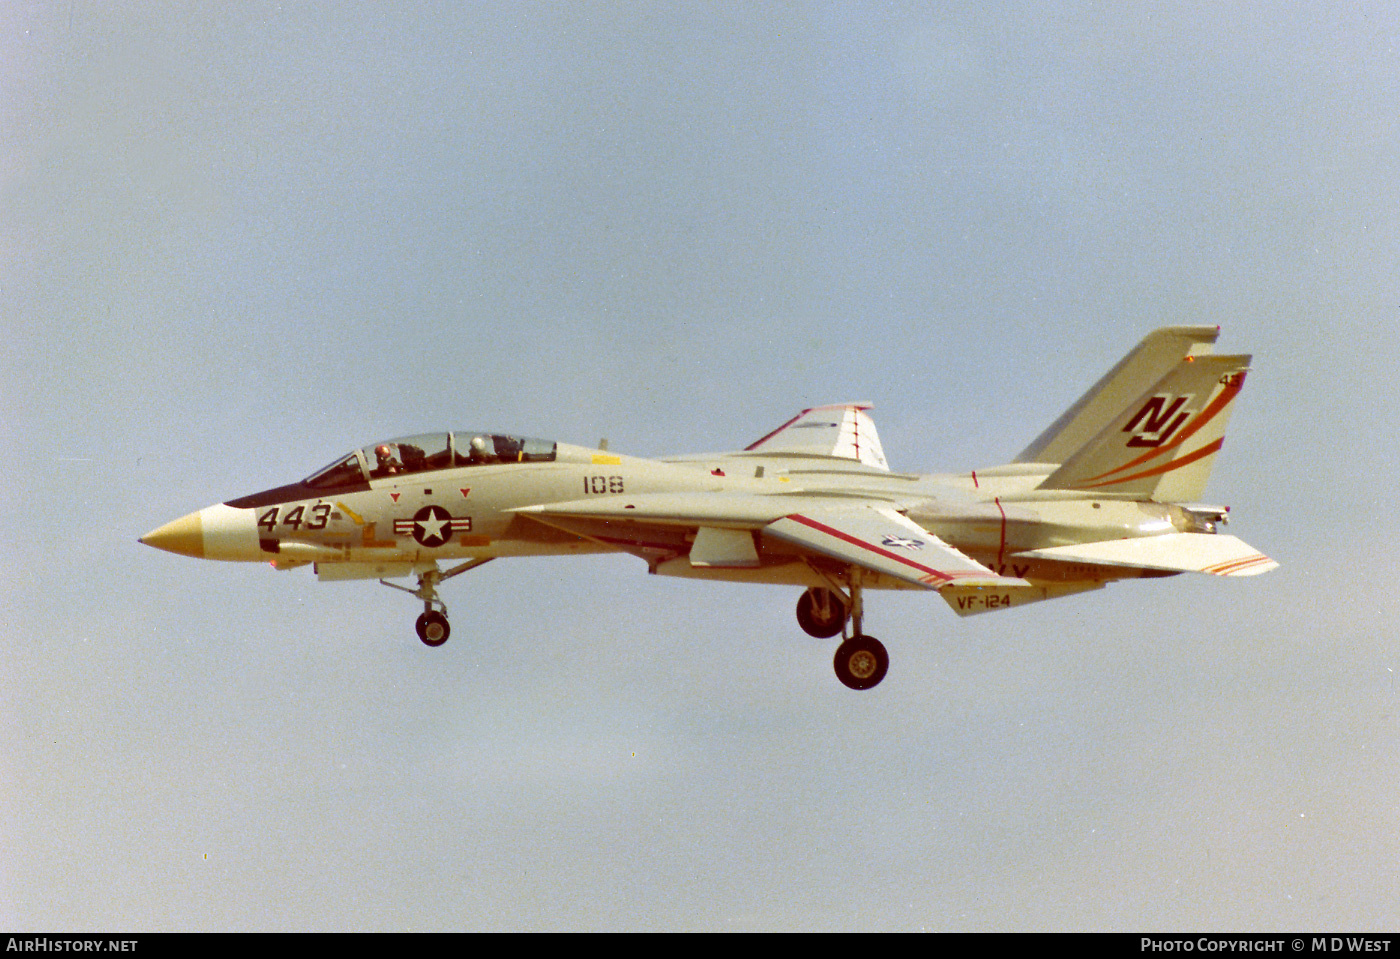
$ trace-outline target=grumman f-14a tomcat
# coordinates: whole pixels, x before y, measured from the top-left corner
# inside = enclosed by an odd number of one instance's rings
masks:
[[[875,687],[889,668],[885,647],[863,630],[867,590],[896,588],[933,590],[960,615],[978,614],[1095,590],[1115,580],[1198,572],[1223,576],[1255,575],[1277,567],[1274,561],[1220,529],[1228,509],[1200,502],[1251,357],[1212,353],[1219,327],[1165,327],[1150,334],[1009,464],[949,474],[923,475],[890,471],[866,403],[809,408],[740,451],[647,459],[596,448],[477,430],[452,430],[387,440],[349,452],[300,481],[190,512],[140,538],[148,546],[203,559],[269,562],[279,570],[311,565],[321,580],[377,579],[422,601],[416,632],[429,647],[445,643],[451,631],[438,587],[446,580],[503,557],[622,552],[641,558],[653,574],[798,586],[797,619],[803,631],[820,638],[842,637],[834,659],[837,677],[853,690]]]

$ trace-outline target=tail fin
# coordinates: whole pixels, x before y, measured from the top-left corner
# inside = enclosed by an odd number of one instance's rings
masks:
[[[1150,333],[1019,455],[1014,462],[1063,464],[1068,457],[1095,437],[1131,401],[1167,373],[1189,353],[1206,354],[1219,335],[1219,326],[1177,326],[1160,328]]]
[[[1250,356],[1187,356],[1136,401],[1120,411],[1100,433],[1072,455],[1040,485],[1040,489],[1097,490],[1165,502],[1187,502],[1199,500],[1213,463],[1214,454],[1220,449],[1232,406],[1243,385]]]

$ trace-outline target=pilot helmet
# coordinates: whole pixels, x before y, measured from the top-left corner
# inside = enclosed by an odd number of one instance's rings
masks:
[[[388,459],[391,455],[391,451],[389,445],[380,445],[375,450],[377,457],[381,460]]]

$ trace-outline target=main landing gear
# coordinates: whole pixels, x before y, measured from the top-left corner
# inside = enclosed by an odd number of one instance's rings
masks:
[[[827,588],[809,588],[800,598],[797,605],[796,613],[799,624],[804,631],[815,638],[829,638],[841,633],[849,617],[849,610],[843,595]]]
[[[490,558],[469,561],[443,572],[434,567],[419,574],[417,590],[380,579],[380,584],[409,593],[424,601],[424,611],[416,620],[415,627],[419,639],[429,647],[439,647],[448,640],[451,631],[445,604],[439,599],[436,588],[441,582],[489,562]]]
[[[849,598],[837,588],[811,588],[804,593],[797,603],[797,619],[804,631],[817,638],[828,638],[841,633],[844,637],[834,656],[834,668],[838,679],[850,689],[867,690],[879,684],[886,674],[889,664],[888,652],[880,641],[862,633],[863,607],[863,592],[860,567],[851,566],[849,576],[850,591]],[[847,633],[848,620],[851,628]]]

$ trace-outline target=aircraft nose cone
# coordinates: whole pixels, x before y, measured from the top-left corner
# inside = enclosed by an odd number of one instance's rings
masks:
[[[233,561],[251,561],[265,558],[261,552],[253,510],[234,508],[224,504],[217,504],[187,515],[140,537],[140,543],[170,552],[196,558]]]
[[[159,549],[200,559],[205,557],[203,526],[200,512],[195,512],[168,523],[140,537],[139,541],[144,544]]]

